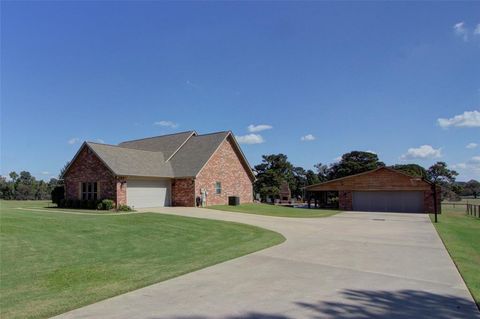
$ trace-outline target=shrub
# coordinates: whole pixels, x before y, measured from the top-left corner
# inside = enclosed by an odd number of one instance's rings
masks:
[[[64,200],[65,189],[63,185],[61,186],[57,186],[52,190],[51,195],[52,203],[58,204],[56,205],[59,206],[61,200]]]
[[[110,210],[114,208],[115,204],[116,203],[112,200],[108,199],[104,199],[97,205],[97,209],[104,210]]]
[[[88,200],[87,203],[87,208],[92,210],[96,209],[99,201],[97,200]]]
[[[60,199],[58,203],[57,204],[58,207],[61,208],[65,208],[66,206],[66,200],[64,199]]]
[[[79,208],[84,209],[88,209],[89,200],[80,200],[79,204]]]
[[[90,210],[99,209],[105,209],[101,207],[102,203],[100,200],[91,199],[89,200],[73,199],[61,199],[57,204],[58,208],[63,208],[84,209],[92,209]]]
[[[134,211],[130,206],[122,204],[123,205],[119,205],[117,209],[117,211],[125,211],[127,212]]]

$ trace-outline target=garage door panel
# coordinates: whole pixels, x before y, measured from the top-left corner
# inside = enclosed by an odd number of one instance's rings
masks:
[[[399,212],[420,213],[424,213],[423,204],[423,192],[419,191],[402,191],[376,192],[370,191],[372,192],[353,192],[353,209],[358,211]]]
[[[127,182],[127,204],[136,208],[157,207],[170,206],[171,180],[167,179],[129,179]]]

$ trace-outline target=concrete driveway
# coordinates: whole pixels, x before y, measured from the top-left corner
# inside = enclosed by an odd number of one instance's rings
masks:
[[[173,318],[181,319],[222,318],[234,319],[241,318],[283,319],[300,318],[480,318],[480,314],[462,279],[427,216],[414,214],[348,212],[326,218],[310,219],[281,218],[190,208],[161,208],[148,211],[233,221],[255,225],[281,232],[287,239],[286,243],[191,273],[63,314],[57,318]]]

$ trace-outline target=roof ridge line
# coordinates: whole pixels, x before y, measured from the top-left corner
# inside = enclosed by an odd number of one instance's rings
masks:
[[[143,138],[130,140],[125,141],[118,143],[120,144],[129,142],[133,142],[150,139],[156,138],[169,136],[182,134],[189,133],[193,133],[197,134],[198,133],[194,130],[189,130],[185,131],[174,133],[167,134],[154,136],[150,137]]]
[[[228,133],[232,131],[227,130],[223,130],[225,131],[220,131],[214,132],[203,134],[197,134],[198,137],[202,136],[215,135],[213,134]]]
[[[165,162],[169,162],[170,159],[186,144],[192,137],[193,136],[198,136],[196,132],[197,131],[192,131],[191,133],[185,141],[183,141],[181,145],[165,160]]]

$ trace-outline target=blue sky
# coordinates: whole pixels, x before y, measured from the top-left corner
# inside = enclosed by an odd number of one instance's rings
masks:
[[[7,2],[1,2],[1,174],[6,175],[11,171],[29,170],[37,177],[46,179],[57,174],[66,161],[72,158],[83,140],[100,141],[113,144],[126,140],[194,129],[200,133],[231,129],[243,143],[243,149],[252,165],[259,163],[263,154],[284,152],[295,165],[311,168],[316,162],[331,163],[340,155],[351,150],[373,150],[387,164],[412,162],[427,166],[438,160],[444,160],[460,172],[459,181],[480,177],[480,3],[468,2],[384,2],[317,2],[249,2],[245,3],[215,2]]]

